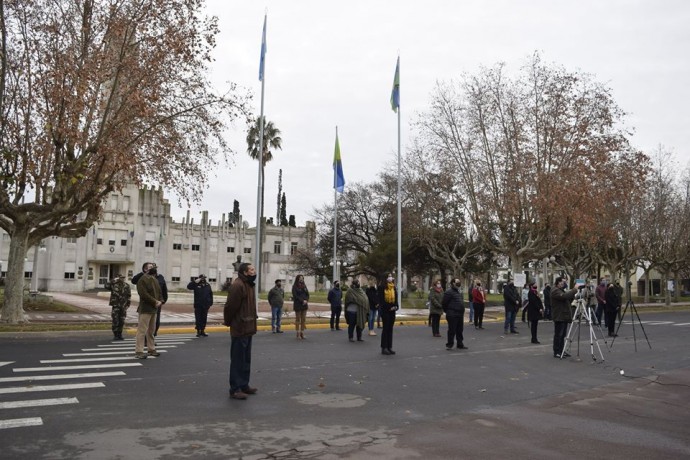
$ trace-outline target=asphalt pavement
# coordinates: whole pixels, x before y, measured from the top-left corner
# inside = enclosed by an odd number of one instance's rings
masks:
[[[245,401],[228,399],[229,336],[226,331],[212,332],[208,338],[197,338],[187,333],[164,334],[157,337],[158,358],[134,360],[132,335],[124,342],[112,342],[107,331],[74,333],[0,333],[0,450],[3,458],[137,459],[150,458],[334,459],[501,458],[524,459],[585,458],[630,459],[684,459],[690,456],[690,354],[686,353],[690,328],[690,312],[671,311],[666,313],[640,313],[645,330],[625,317],[614,344],[594,331],[603,356],[592,359],[588,327],[572,337],[571,358],[554,359],[550,346],[551,323],[540,324],[540,345],[530,344],[526,326],[519,322],[521,334],[504,336],[501,323],[487,323],[484,330],[465,329],[465,350],[446,350],[444,338],[433,338],[427,325],[396,326],[394,336],[395,356],[381,356],[378,337],[364,336],[364,342],[348,343],[346,333],[308,327],[305,340],[296,340],[293,334],[258,333],[253,339],[252,382],[260,391]]]

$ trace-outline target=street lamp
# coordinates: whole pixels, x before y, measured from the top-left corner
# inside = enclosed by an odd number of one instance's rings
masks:
[[[340,280],[341,276],[340,269],[342,267],[347,267],[347,263],[344,261],[336,259],[334,264],[334,261],[329,262],[329,265],[335,269],[333,270],[334,276],[333,283]]]

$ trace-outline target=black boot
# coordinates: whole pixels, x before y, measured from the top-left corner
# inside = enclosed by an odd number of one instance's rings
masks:
[[[205,333],[205,329],[201,329],[200,331],[200,335],[203,337],[208,337],[208,334]]]
[[[196,337],[201,337],[201,331],[200,329],[196,329],[197,333],[196,332]]]

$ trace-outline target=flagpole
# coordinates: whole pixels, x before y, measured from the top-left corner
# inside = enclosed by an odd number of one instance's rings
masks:
[[[397,193],[397,273],[398,271],[397,279],[399,306],[402,302],[402,266],[401,245],[402,234],[401,211],[401,110],[399,102],[399,88],[398,90],[397,124],[398,132],[397,146],[398,150]],[[398,62],[397,67],[399,76],[399,68],[400,56],[398,56]]]
[[[265,68],[266,32],[267,14],[265,14],[263,31],[262,36],[262,46],[260,68],[261,92],[259,127],[259,141],[257,197],[256,240],[255,245],[254,264],[256,272],[255,289],[255,300],[257,315],[259,310],[259,293],[261,284],[261,238],[262,210],[261,202],[263,177],[263,153],[264,131],[264,105],[265,83]]]
[[[334,230],[333,253],[333,267],[332,274],[333,286],[337,279],[337,263],[338,265],[337,256],[337,226],[338,208],[338,204],[337,177],[337,171],[334,166],[334,172],[333,176],[334,184],[333,186],[334,190]],[[338,138],[338,129],[336,125],[336,141]]]

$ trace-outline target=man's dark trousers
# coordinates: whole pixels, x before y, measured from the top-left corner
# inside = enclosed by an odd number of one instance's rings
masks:
[[[231,357],[229,381],[230,387],[230,392],[233,393],[245,389],[249,386],[251,362],[252,335],[245,337],[231,337]]]

